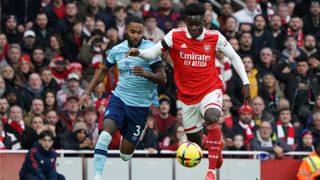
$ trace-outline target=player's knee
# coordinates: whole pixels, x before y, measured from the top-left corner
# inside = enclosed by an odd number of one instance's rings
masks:
[[[124,154],[120,152],[120,156],[123,161],[128,161],[132,158],[133,154]]]
[[[219,119],[220,112],[218,110],[214,109],[208,109],[205,114],[204,120],[205,119],[207,124],[209,125],[210,124],[218,123]]]

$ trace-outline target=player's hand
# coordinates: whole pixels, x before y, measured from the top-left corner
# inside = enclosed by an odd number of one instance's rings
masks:
[[[135,66],[134,68],[133,66],[133,71],[134,75],[138,76],[145,77],[147,76],[147,72],[142,68],[144,67],[139,66]]]
[[[126,57],[131,56],[138,56],[140,52],[139,49],[135,48],[131,48],[128,52]]]
[[[80,99],[79,103],[79,107],[81,110],[85,109],[85,108],[88,104],[90,97],[89,95],[85,93]]]
[[[244,98],[244,104],[246,104],[250,106],[252,109],[253,107],[251,97],[250,90],[250,86],[251,85],[247,84],[243,86],[242,91]]]

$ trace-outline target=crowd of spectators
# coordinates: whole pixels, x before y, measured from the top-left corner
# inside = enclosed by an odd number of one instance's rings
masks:
[[[37,140],[40,133],[46,129],[54,132],[54,148],[79,150],[86,149],[93,149],[102,126],[104,110],[108,103],[108,99],[118,80],[118,74],[116,65],[109,73],[101,84],[97,86],[91,96],[91,105],[83,110],[78,108],[79,100],[92,77],[95,69],[101,65],[109,50],[126,39],[124,31],[126,17],[134,15],[143,17],[145,21],[144,37],[154,42],[161,40],[165,34],[173,28],[184,26],[183,7],[187,4],[198,0],[160,0],[156,2],[156,6],[151,6],[150,1],[138,0],[131,0],[127,6],[116,0],[33,0],[23,1],[11,0],[2,0],[0,46],[0,149],[30,149]],[[281,158],[284,152],[293,151],[314,151],[314,144],[320,140],[320,0],[245,0],[245,8],[239,8],[234,4],[221,0],[222,7],[218,8],[208,0],[199,0],[206,7],[205,20],[205,28],[218,30],[225,35],[242,59],[250,81],[253,109],[243,104],[243,97],[241,92],[242,82],[232,67],[229,59],[220,52],[216,53],[216,69],[224,84],[223,107],[219,120],[224,136],[226,150],[258,150],[274,153],[274,157]],[[137,149],[146,149],[155,154],[163,149],[176,150],[179,144],[187,141],[182,124],[182,111],[176,98],[176,89],[173,78],[173,67],[169,56],[163,55],[163,61],[167,75],[167,84],[158,88],[160,107],[150,107],[151,111]],[[118,149],[121,136],[119,132],[114,135],[110,149]]]

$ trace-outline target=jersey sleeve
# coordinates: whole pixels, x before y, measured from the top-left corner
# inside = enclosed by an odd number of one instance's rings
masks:
[[[114,49],[112,48],[108,53],[107,58],[105,60],[105,64],[104,62],[105,66],[110,67],[114,66],[116,63],[115,54],[114,53]]]
[[[221,33],[219,32],[218,42],[217,43],[216,50],[218,50],[222,52],[230,59],[233,66],[240,77],[243,83],[243,85],[248,84],[250,84],[249,80],[246,73],[243,63],[240,57],[235,51],[231,45]]]
[[[162,48],[163,48],[162,51],[163,52],[167,50],[172,47],[173,43],[172,37],[173,35],[173,30],[170,30],[164,37],[162,41],[161,40]]]

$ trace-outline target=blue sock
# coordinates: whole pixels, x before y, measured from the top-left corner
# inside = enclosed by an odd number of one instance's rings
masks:
[[[94,175],[102,175],[106,159],[107,159],[108,147],[111,141],[112,137],[108,132],[104,131],[102,131],[99,137],[95,147],[94,154]]]

